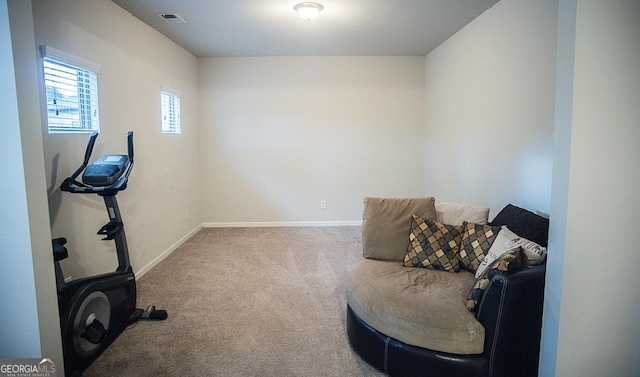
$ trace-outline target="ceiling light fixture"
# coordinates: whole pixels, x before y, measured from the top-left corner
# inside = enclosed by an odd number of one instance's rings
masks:
[[[310,21],[317,18],[321,10],[325,9],[321,4],[313,2],[302,2],[294,6],[294,10],[297,11],[299,16],[304,20]]]

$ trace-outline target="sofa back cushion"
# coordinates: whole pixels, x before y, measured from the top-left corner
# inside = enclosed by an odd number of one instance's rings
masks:
[[[450,225],[462,225],[465,221],[469,223],[484,225],[488,223],[488,220],[490,208],[488,207],[474,206],[448,202],[435,202],[436,217],[436,221]]]
[[[532,212],[508,203],[496,216],[490,224],[494,226],[501,226],[505,225],[512,231],[519,236],[532,241],[543,247],[547,247],[548,242],[549,220]]]
[[[378,198],[366,197],[364,201],[362,232],[363,256],[370,259],[402,261],[407,252],[412,215],[416,215],[426,220],[436,220],[436,212],[433,197],[417,198]]]

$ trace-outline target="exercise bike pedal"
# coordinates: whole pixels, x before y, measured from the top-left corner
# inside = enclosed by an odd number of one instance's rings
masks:
[[[168,318],[168,314],[167,314],[166,310],[154,310],[149,313],[147,318],[143,314],[143,318],[153,320],[164,320]]]
[[[166,310],[156,310],[155,305],[151,305],[144,309],[136,309],[134,313],[132,314],[130,319],[130,323],[136,322],[143,319],[146,320],[165,320],[168,316]]]
[[[103,324],[97,319],[95,319],[86,327],[85,331],[80,336],[88,341],[93,344],[99,344],[101,343],[106,339],[107,331]]]
[[[123,229],[123,223],[121,222],[110,222],[106,224],[96,233],[99,235],[106,235],[106,237],[101,239],[104,240],[111,240],[115,239],[116,235]]]

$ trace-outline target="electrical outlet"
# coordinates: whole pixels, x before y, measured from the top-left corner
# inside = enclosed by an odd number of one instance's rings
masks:
[[[185,219],[189,219],[190,215],[189,212],[189,210],[185,210]]]
[[[327,201],[325,200],[321,200],[320,203],[320,208],[322,209],[326,209],[327,207]]]

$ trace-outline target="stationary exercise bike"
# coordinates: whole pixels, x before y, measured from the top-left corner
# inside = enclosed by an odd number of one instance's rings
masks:
[[[90,137],[82,164],[69,178],[65,179],[60,188],[65,192],[85,194],[96,194],[103,197],[109,216],[109,222],[100,229],[97,234],[104,236],[103,240],[114,240],[117,252],[118,264],[116,271],[74,280],[66,283],[59,262],[68,257],[65,238],[55,238],[52,242],[55,265],[65,370],[67,376],[78,376],[131,324],[142,319],[162,320],[167,318],[167,312],[150,306],[145,310],[136,308],[136,282],[130,261],[124,227],[116,198],[117,193],[127,188],[128,178],[133,166],[134,157],[133,148],[133,132],[128,132],[127,137],[128,155],[103,155],[92,164],[88,165],[98,133],[94,132]],[[78,176],[83,172],[82,183],[77,181]]]

